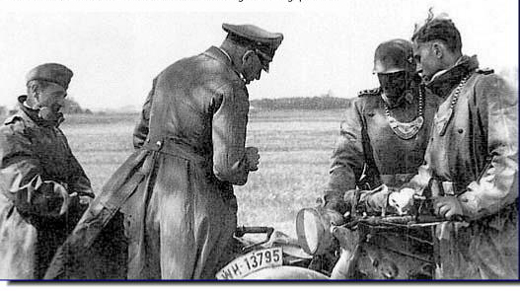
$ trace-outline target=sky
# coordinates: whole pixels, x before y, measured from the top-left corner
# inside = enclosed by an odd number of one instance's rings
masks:
[[[395,38],[411,38],[415,23],[424,21],[431,6],[436,13],[447,12],[462,34],[463,54],[478,55],[482,67],[490,67],[498,71],[509,70],[517,73],[518,55],[518,1],[514,0],[303,0],[189,0],[171,0],[113,1],[89,0],[55,1],[1,0],[0,5],[0,76],[0,105],[14,106],[18,95],[25,93],[25,74],[36,65],[48,62],[63,63],[75,72],[69,88],[69,95],[83,107],[93,109],[129,107],[139,108],[151,87],[152,79],[165,68],[176,60],[201,53],[211,46],[221,44],[226,35],[221,26],[223,22],[238,24],[250,23],[271,31],[284,33],[284,39],[270,67],[270,74],[262,74],[262,79],[249,85],[250,99],[308,96],[317,96],[328,93],[338,97],[355,97],[358,91],[378,86],[377,79],[372,73],[374,50],[380,42]]]

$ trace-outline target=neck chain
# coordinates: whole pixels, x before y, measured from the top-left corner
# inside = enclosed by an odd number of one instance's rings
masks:
[[[417,115],[413,121],[409,122],[401,122],[397,120],[390,114],[390,110],[385,102],[383,102],[385,109],[385,113],[391,128],[398,137],[405,140],[410,139],[416,135],[422,127],[424,122],[424,116],[423,108],[424,100],[423,91],[421,87],[419,87],[419,102],[418,106]]]
[[[454,111],[455,105],[456,105],[460,94],[465,84],[471,75],[471,72],[464,77],[454,91],[454,93],[446,116],[438,126],[440,126],[439,135],[442,136],[446,133],[447,126],[452,118]]]

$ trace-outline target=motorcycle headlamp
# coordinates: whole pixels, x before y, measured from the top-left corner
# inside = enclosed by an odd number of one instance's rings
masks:
[[[296,218],[296,230],[299,244],[305,252],[311,255],[324,254],[333,243],[334,238],[330,230],[331,225],[340,225],[343,221],[343,216],[339,213],[332,210],[319,207],[320,208],[304,208],[299,211]]]

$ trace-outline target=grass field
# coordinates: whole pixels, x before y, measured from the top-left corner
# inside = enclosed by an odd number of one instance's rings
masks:
[[[333,111],[287,111],[251,112],[246,145],[259,147],[261,157],[259,171],[252,173],[246,185],[234,188],[239,204],[238,220],[240,225],[253,226],[272,226],[291,235],[295,235],[295,227],[294,220],[299,209],[315,205],[316,198],[320,196],[327,179],[330,157],[338,133],[342,110]],[[90,178],[96,193],[100,190],[103,184],[132,151],[132,131],[138,116],[130,114],[122,115],[69,115],[62,128],[68,138],[71,148]]]

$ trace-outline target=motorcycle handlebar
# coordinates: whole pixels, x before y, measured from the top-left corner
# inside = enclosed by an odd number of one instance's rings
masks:
[[[237,228],[235,231],[235,236],[237,237],[241,237],[245,235],[246,234],[260,234],[264,233],[268,235],[268,238],[274,232],[274,228],[270,227],[250,227],[242,226]]]

